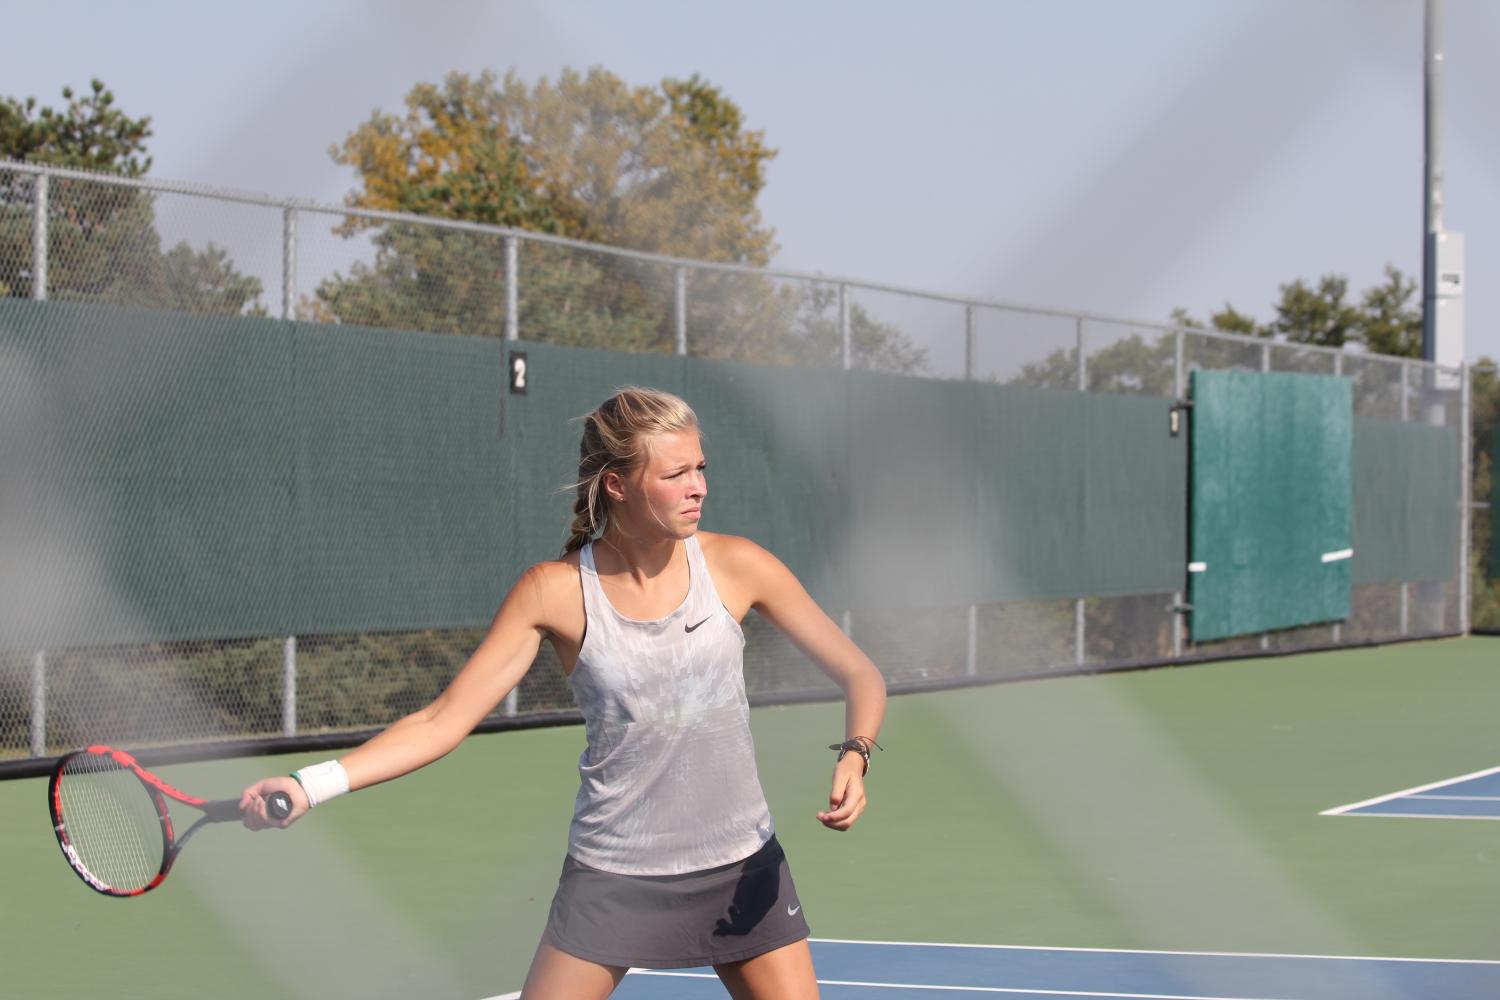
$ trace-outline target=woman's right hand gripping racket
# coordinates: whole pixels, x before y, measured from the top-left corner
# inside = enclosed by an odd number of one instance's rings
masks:
[[[57,840],[70,866],[90,888],[109,896],[132,897],[150,890],[163,882],[189,838],[204,824],[242,820],[239,799],[208,801],[179,791],[139,764],[131,754],[106,746],[93,746],[63,756],[55,767],[49,785],[49,807]],[[192,807],[204,814],[180,836],[176,835],[167,799]],[[277,791],[266,799],[267,815],[282,820],[293,811],[290,796]]]

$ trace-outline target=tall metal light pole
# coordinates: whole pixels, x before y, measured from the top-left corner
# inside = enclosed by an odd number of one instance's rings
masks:
[[[1425,0],[1424,61],[1424,173],[1423,308],[1422,359],[1456,367],[1464,361],[1463,301],[1463,235],[1444,230],[1444,168],[1442,119],[1444,55],[1443,50],[1444,0]]]

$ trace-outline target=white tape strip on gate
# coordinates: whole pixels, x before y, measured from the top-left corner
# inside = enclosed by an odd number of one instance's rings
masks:
[[[1325,564],[1352,558],[1353,552],[1352,548],[1323,553],[1321,557],[1321,562]]]

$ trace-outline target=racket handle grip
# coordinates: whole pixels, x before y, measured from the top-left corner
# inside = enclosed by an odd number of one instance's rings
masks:
[[[266,812],[269,817],[276,820],[285,819],[292,812],[292,804],[289,796],[284,792],[275,792],[267,798]]]

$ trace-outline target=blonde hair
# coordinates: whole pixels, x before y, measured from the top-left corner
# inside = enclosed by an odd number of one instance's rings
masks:
[[[605,473],[611,471],[622,473],[636,466],[645,455],[649,436],[700,429],[696,414],[684,400],[672,394],[650,388],[623,387],[583,418],[584,428],[581,440],[578,476],[573,488],[576,492],[574,516],[563,551],[564,555],[580,549],[604,529],[608,522],[609,500],[601,485]]]

